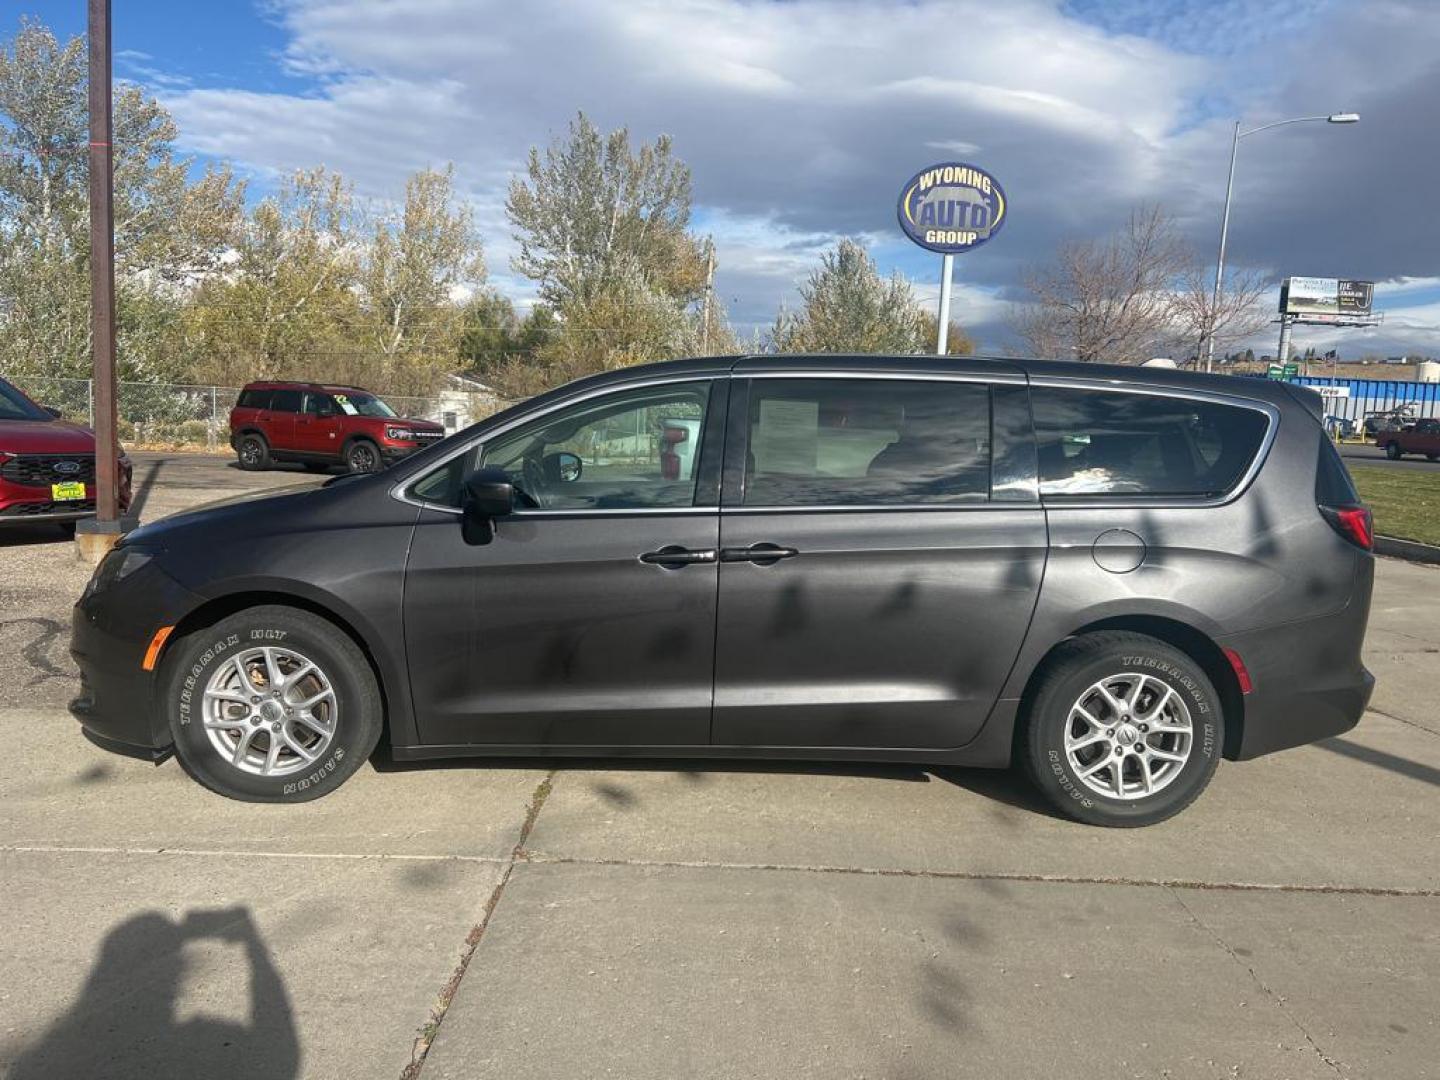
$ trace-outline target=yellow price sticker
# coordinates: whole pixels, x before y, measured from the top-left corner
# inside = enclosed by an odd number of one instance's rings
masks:
[[[66,481],[51,484],[52,500],[61,501],[84,500],[86,496],[86,484],[81,481]]]

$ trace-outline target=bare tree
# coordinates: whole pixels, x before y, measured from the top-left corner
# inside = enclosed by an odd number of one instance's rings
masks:
[[[1016,328],[1034,355],[1076,360],[1138,363],[1157,353],[1174,336],[1172,294],[1173,286],[1191,262],[1190,254],[1175,230],[1172,219],[1157,205],[1134,210],[1126,227],[1104,240],[1068,241],[1061,246],[1053,263],[1031,269],[1024,281],[1033,299],[1016,313]]]
[[[1202,357],[1206,354],[1207,339],[1213,336],[1216,352],[1223,354],[1224,350],[1256,334],[1266,326],[1272,316],[1259,304],[1271,284],[1270,276],[1257,271],[1240,269],[1229,271],[1217,303],[1213,291],[1212,269],[1195,260],[1182,274],[1171,296],[1172,318],[1178,346],[1185,356]]]

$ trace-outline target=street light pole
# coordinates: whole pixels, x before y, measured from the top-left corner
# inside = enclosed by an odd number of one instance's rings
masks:
[[[1223,285],[1223,272],[1238,145],[1240,139],[1271,128],[1297,123],[1321,121],[1334,124],[1344,124],[1357,123],[1360,118],[1358,113],[1335,113],[1323,116],[1301,117],[1277,121],[1241,132],[1239,120],[1235,122],[1232,135],[1232,146],[1224,205],[1215,280],[1212,296],[1212,305],[1205,333],[1206,339],[1205,371],[1213,371],[1214,335]]]

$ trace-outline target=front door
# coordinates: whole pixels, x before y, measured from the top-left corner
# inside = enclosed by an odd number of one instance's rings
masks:
[[[684,747],[708,742],[712,703],[720,458],[725,407],[724,383],[704,378],[608,392],[503,430],[411,485],[407,497],[423,502],[407,567],[403,621],[415,710],[422,740],[439,745],[536,744],[618,748],[634,744]],[[496,524],[492,541],[467,544],[458,517],[464,475],[481,466],[506,470],[523,506]]]
[[[996,415],[992,431],[992,387],[982,381],[795,377],[737,379],[732,398],[720,540],[721,552],[713,742],[723,746],[941,748],[961,746],[978,734],[1010,670],[1031,620],[1046,558],[1046,525],[1035,494],[1033,441],[1023,383],[993,387]]]
[[[338,457],[341,451],[340,424],[336,403],[329,393],[306,392],[304,396],[303,409],[295,418],[295,450],[306,455],[315,456]]]

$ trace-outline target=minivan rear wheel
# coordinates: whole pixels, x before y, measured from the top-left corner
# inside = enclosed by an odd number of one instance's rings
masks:
[[[1161,822],[1188,806],[1209,783],[1222,752],[1224,725],[1218,694],[1200,666],[1188,654],[1149,636],[1126,632],[1102,632],[1079,636],[1061,645],[1049,660],[1032,695],[1020,731],[1020,758],[1036,786],[1054,805],[1073,818],[1095,825],[1133,827]]]
[[[249,608],[187,635],[166,653],[163,701],[177,756],[188,773],[209,789],[236,800],[259,802],[304,802],[333,791],[356,771],[376,747],[382,728],[382,707],[377,683],[367,660],[350,637],[333,624],[313,613],[276,605]]]

